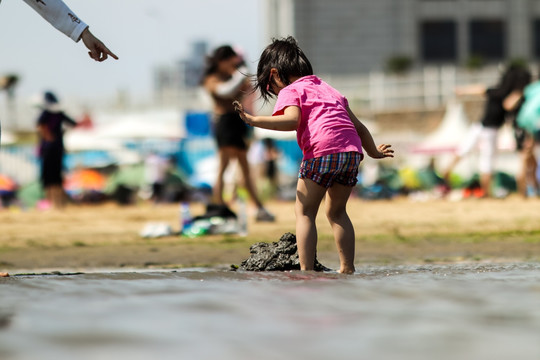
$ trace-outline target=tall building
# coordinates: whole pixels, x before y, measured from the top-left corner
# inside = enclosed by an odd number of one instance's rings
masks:
[[[343,75],[380,70],[384,68],[389,59],[398,56],[409,57],[416,66],[436,64],[463,64],[473,57],[492,63],[518,58],[530,61],[540,58],[540,1],[534,0],[323,0],[267,0],[265,9],[267,21],[266,38],[293,34],[312,62],[317,73]]]

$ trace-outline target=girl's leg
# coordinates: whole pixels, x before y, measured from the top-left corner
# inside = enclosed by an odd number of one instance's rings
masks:
[[[249,163],[247,159],[247,151],[243,150],[239,150],[237,154],[237,158],[243,175],[245,185],[251,198],[256,205],[258,209],[256,219],[258,221],[264,221],[271,222],[275,221],[274,215],[267,211],[264,207],[257,193],[251,174]]]
[[[249,194],[253,201],[256,205],[258,209],[263,208],[263,205],[259,198],[252,179],[251,174],[249,163],[247,159],[247,151],[243,150],[238,150],[237,157],[242,173],[244,179],[244,183]]]
[[[296,234],[298,251],[301,270],[314,270],[317,240],[316,217],[321,202],[326,192],[325,188],[308,179],[298,179],[295,208],[296,218]]]
[[[216,184],[214,188],[214,198],[217,204],[224,204],[223,195],[224,181],[223,177],[226,170],[229,164],[231,157],[230,149],[224,147],[219,149],[219,166]]]
[[[65,204],[65,193],[63,189],[62,185],[55,185],[51,187],[53,201],[53,205],[56,209],[60,209],[64,208]]]
[[[353,187],[335,183],[328,189],[326,203],[326,215],[332,227],[336,244],[340,259],[340,268],[339,272],[344,273],[354,273],[355,269],[354,265],[355,249],[355,235],[354,228],[348,215],[346,210],[346,206]]]

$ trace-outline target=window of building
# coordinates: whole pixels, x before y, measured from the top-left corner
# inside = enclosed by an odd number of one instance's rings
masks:
[[[441,20],[439,21],[425,21],[421,23],[421,32],[422,59],[425,61],[453,61],[457,59],[457,26],[455,21],[449,20]]]
[[[471,56],[480,56],[488,60],[500,60],[505,58],[505,43],[506,39],[505,32],[505,25],[503,20],[472,20],[469,24],[469,52]]]
[[[533,45],[533,47],[534,57],[539,58],[540,58],[540,19],[537,19],[533,21],[532,31],[533,31],[532,37]]]

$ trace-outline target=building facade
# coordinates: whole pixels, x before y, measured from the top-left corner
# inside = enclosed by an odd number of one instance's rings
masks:
[[[324,0],[267,0],[265,11],[267,15],[267,37],[294,35],[312,62],[317,73],[341,75],[354,74],[382,70],[390,59],[397,56],[409,57],[415,66],[450,64],[465,64],[470,58],[477,58],[488,63],[496,63],[518,58],[531,62],[540,58],[540,1],[536,0]]]

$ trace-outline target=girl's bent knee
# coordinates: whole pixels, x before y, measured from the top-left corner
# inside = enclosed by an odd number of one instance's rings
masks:
[[[327,219],[331,222],[335,222],[339,220],[345,218],[343,217],[348,218],[348,215],[346,209],[333,210],[331,209],[326,212]]]

